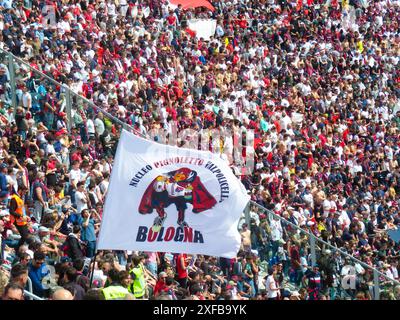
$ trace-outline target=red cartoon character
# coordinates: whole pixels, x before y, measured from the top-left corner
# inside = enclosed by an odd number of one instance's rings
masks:
[[[158,215],[154,221],[152,229],[157,233],[161,228],[166,218],[165,208],[172,204],[175,204],[178,214],[177,224],[182,227],[189,227],[185,219],[185,212],[187,208],[187,202],[193,205],[192,213],[198,213],[210,209],[215,205],[217,201],[207,190],[198,177],[196,171],[186,168],[182,168],[156,177],[147,188],[143,196],[139,206],[139,213],[144,214],[151,214],[155,208]]]

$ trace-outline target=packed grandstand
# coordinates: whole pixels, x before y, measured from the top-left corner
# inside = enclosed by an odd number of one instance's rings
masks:
[[[187,7],[184,1],[148,0],[60,0],[56,1],[0,0],[0,219],[1,245],[0,294],[4,300],[40,299],[67,300],[153,299],[164,300],[363,300],[400,298],[398,226],[400,222],[399,136],[400,120],[400,1],[334,0],[267,0],[197,1],[203,6]],[[178,135],[188,129],[201,133],[210,129],[221,131],[229,128],[243,136],[253,132],[252,146],[245,140],[239,154],[226,159],[252,199],[239,224],[243,244],[235,259],[159,252],[115,251],[96,251],[96,244],[116,148],[122,128],[151,139],[162,140],[160,135],[172,136],[177,131],[177,144],[184,147],[190,140]],[[234,135],[224,134],[208,146],[213,152],[223,154],[236,150]],[[254,147],[254,162],[250,172],[244,172],[242,160]]]

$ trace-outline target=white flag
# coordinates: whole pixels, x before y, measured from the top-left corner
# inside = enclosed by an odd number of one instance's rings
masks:
[[[196,35],[197,39],[203,38],[203,39],[207,41],[210,40],[210,37],[215,35],[216,27],[217,24],[215,19],[194,19],[188,21],[188,27],[192,30],[196,32]]]
[[[239,219],[246,205],[250,199],[244,187],[224,161],[210,152],[175,147],[146,140],[124,130],[121,135],[118,146],[105,205],[101,228],[98,241],[98,250],[132,250],[156,252],[166,252],[210,255],[230,258],[235,257],[239,249],[241,240],[237,227]]]

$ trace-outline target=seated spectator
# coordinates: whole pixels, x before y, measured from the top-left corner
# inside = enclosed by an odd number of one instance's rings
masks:
[[[84,294],[85,296],[85,291],[83,287],[77,283],[77,280],[79,275],[77,271],[74,267],[68,267],[65,272],[64,275],[64,289],[66,289],[71,292],[71,293],[74,297],[74,300],[83,300]]]
[[[9,283],[5,288],[2,296],[2,300],[24,300],[24,289],[19,284],[15,283]]]
[[[40,297],[47,297],[48,294],[48,290],[43,288],[42,281],[45,276],[47,276],[50,272],[45,262],[46,256],[44,253],[38,251],[34,253],[33,259],[28,265],[28,275],[32,282],[33,289],[33,293]]]
[[[64,288],[60,288],[55,290],[51,297],[52,300],[74,300],[74,297],[70,290],[62,289]]]

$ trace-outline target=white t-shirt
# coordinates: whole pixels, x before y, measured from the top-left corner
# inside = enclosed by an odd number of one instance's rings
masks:
[[[87,122],[87,130],[89,134],[93,134],[94,136],[95,132],[95,127],[93,121],[94,120],[88,119]]]
[[[324,218],[325,216],[326,218],[329,214],[331,207],[331,201],[330,201],[327,199],[325,199],[323,203]]]
[[[100,191],[102,194],[103,195],[107,192],[108,188],[109,182],[105,180],[103,180],[100,184],[99,186],[100,190]]]
[[[271,234],[273,242],[274,241],[278,241],[282,239],[282,236],[283,232],[282,227],[280,221],[272,220],[270,224],[271,230]]]
[[[74,182],[76,184],[80,181],[81,177],[81,171],[80,169],[74,170],[73,168],[70,172],[70,183]]]
[[[22,96],[23,107],[26,109],[31,107],[32,99],[31,94],[29,92],[25,92],[27,93],[24,93],[23,98]]]
[[[87,203],[83,200],[86,200],[86,197],[84,193],[79,191],[77,191],[75,195],[77,207],[77,212],[80,214],[82,211],[83,210],[88,208]]]
[[[95,118],[95,123],[94,123],[96,130],[96,131],[98,135],[102,135],[103,134],[105,130],[105,126],[103,120],[102,120],[98,118],[96,120]]]
[[[277,289],[277,285],[275,280],[273,276],[271,275],[269,275],[266,280],[265,289],[266,287],[267,294],[267,298],[276,298],[278,295],[278,291],[273,289]]]
[[[6,179],[8,184],[10,184],[14,189],[16,193],[18,190],[18,183],[17,179],[18,171],[17,169],[13,168],[13,173],[10,175],[6,175]]]

